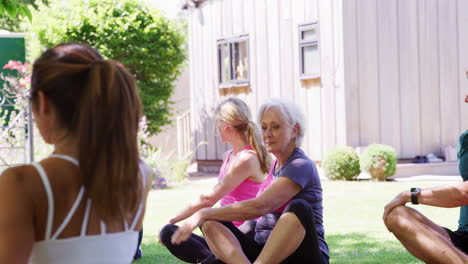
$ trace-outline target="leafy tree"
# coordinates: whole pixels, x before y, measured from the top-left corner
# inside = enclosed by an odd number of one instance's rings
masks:
[[[32,21],[32,16],[30,17],[22,15],[13,18],[11,17],[7,14],[2,16],[0,13],[0,30],[6,30],[12,32],[24,32],[27,27],[27,23]],[[19,0],[18,3],[20,3],[26,6],[28,10],[37,9],[38,5],[39,1],[45,4],[49,4],[47,0]]]
[[[150,8],[136,0],[69,0],[65,1],[53,0],[48,5],[40,4],[37,12],[33,12],[35,21],[31,26],[31,33],[29,41],[29,60],[33,60],[45,49],[64,42],[78,42],[87,43],[96,48],[106,57],[120,61],[135,75],[144,107],[144,112],[147,118],[149,132],[153,134],[159,132],[163,126],[170,123],[172,104],[169,100],[174,88],[173,83],[180,73],[180,68],[186,57],[183,46],[186,36],[182,33],[182,26],[174,23],[161,15],[158,11]]]
[[[32,18],[32,17],[31,13],[25,4],[24,5],[21,1],[15,0],[0,0],[0,17],[8,16],[12,19],[17,19],[19,15],[19,17],[27,17],[31,22]]]

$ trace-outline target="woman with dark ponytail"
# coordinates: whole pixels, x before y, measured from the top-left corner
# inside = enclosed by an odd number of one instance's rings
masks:
[[[230,144],[233,148],[226,153],[220,172],[218,184],[208,193],[204,194],[177,215],[170,219],[168,224],[160,231],[160,239],[162,244],[166,246],[173,255],[186,262],[193,263],[206,263],[214,257],[203,237],[192,234],[189,240],[184,243],[176,245],[171,242],[171,238],[178,227],[174,224],[191,216],[201,209],[214,206],[219,200],[222,206],[255,198],[269,169],[269,155],[262,141],[259,129],[252,120],[249,108],[243,101],[235,97],[231,97],[220,103],[214,112],[217,123],[217,128],[222,141]],[[253,227],[251,222],[236,221],[232,223],[244,233],[250,233]]]
[[[0,263],[129,263],[133,260],[144,213],[150,178],[149,169],[139,158],[137,140],[138,126],[141,115],[141,104],[133,76],[118,62],[106,60],[94,49],[84,44],[71,43],[59,45],[47,50],[34,64],[31,85],[31,101],[36,124],[45,142],[54,145],[54,153],[40,162],[16,167],[5,170],[0,178],[0,254]]]

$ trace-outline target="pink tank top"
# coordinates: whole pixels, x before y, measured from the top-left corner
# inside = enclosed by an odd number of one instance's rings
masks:
[[[248,179],[246,179],[230,192],[222,198],[220,202],[221,206],[229,205],[230,204],[239,202],[245,200],[254,199],[259,191],[259,190],[262,185],[262,183],[252,181]],[[223,163],[218,177],[219,183],[223,179],[226,174],[228,169],[227,166],[229,162],[232,151],[231,151]],[[245,221],[233,221],[233,224],[237,227],[241,225]],[[252,147],[248,146],[241,151],[251,150]]]

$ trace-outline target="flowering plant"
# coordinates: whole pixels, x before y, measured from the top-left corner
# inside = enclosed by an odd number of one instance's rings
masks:
[[[10,99],[11,102],[14,98],[16,102],[15,104],[17,109],[22,108],[27,106],[30,88],[31,78],[30,64],[27,62],[23,63],[19,61],[10,60],[3,68],[12,71],[16,72],[16,74],[6,76],[5,74],[1,73],[0,75],[0,79],[4,80],[3,90],[1,90],[2,96],[1,100]]]
[[[23,155],[19,154],[15,147],[23,146],[28,134],[26,129],[28,117],[28,101],[31,76],[30,71],[30,64],[11,60],[3,68],[13,72],[7,75],[0,72],[0,79],[4,81],[3,85],[0,89],[0,149],[2,149],[0,157],[0,165],[8,165],[20,162]]]
[[[167,187],[168,186],[166,180],[162,175],[162,171],[156,168],[153,168],[153,173],[152,188],[155,189],[163,189]]]

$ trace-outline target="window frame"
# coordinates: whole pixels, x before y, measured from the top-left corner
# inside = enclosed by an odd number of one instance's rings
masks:
[[[300,24],[298,26],[298,35],[299,57],[299,76],[300,80],[315,79],[320,78],[321,74],[320,47],[319,28],[319,24],[316,20],[315,22],[311,22]],[[318,72],[310,74],[304,74],[304,59],[303,48],[309,46],[315,46],[317,47],[319,68]],[[312,40],[303,40],[302,37],[304,31],[315,29],[316,34],[316,38]]]
[[[251,63],[250,62],[250,47],[249,38],[248,34],[239,35],[234,37],[219,39],[216,42],[217,63],[218,67],[217,71],[218,75],[217,78],[218,88],[240,87],[244,87],[249,85],[251,77],[250,74]],[[244,80],[238,80],[234,78],[235,71],[233,70],[235,65],[233,60],[234,54],[234,43],[241,43],[246,42],[247,71],[247,78]],[[228,44],[229,56],[229,80],[226,82],[222,82],[222,62],[219,46],[223,44]]]

